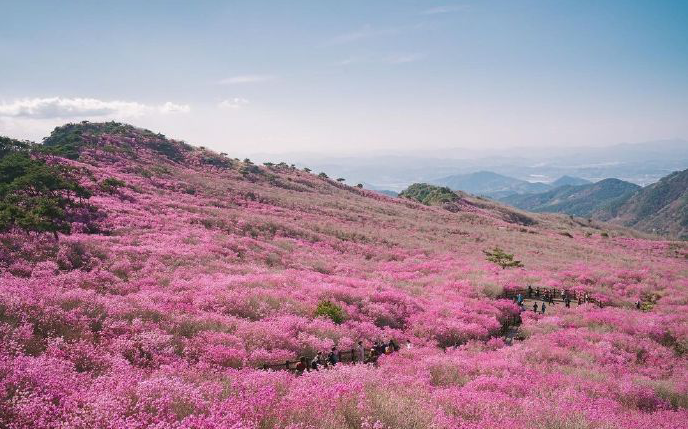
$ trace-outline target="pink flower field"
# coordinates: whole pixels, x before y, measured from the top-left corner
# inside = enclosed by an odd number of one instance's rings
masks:
[[[479,198],[464,197],[453,211],[378,194],[284,165],[258,166],[133,129],[121,133],[85,135],[78,161],[52,156],[48,161],[75,167],[100,214],[97,231],[75,218],[70,235],[38,235],[15,231],[0,234],[0,428],[292,428],[444,428],[575,429],[688,428],[688,247],[685,243],[651,240],[631,231],[562,216],[522,213]],[[350,351],[360,339],[368,348],[378,339],[413,346],[379,358],[377,364],[342,365],[301,373],[261,368],[336,347]],[[544,314],[525,311],[514,340],[504,338],[503,325],[521,311],[512,300],[498,299],[502,291],[530,286],[585,292],[605,305],[550,305]],[[516,256],[524,267],[503,269],[486,260],[483,251],[497,246]],[[341,309],[342,321],[317,312],[324,301]],[[118,179],[124,185],[102,186],[105,179]]]

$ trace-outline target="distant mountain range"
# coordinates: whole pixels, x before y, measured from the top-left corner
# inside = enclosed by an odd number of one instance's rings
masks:
[[[453,175],[431,181],[434,184],[449,187],[451,190],[468,192],[472,194],[485,196],[497,199],[516,194],[543,192],[552,188],[549,184],[537,182],[530,182],[503,175],[488,171],[481,171],[473,173]]]
[[[511,195],[499,200],[515,207],[534,212],[545,212],[564,213],[584,217],[590,217],[595,212],[600,210],[620,198],[626,198],[642,187],[637,185],[617,179],[610,178],[598,182],[574,186],[570,185],[561,186],[546,192],[517,195]]]
[[[617,179],[605,179],[595,183],[574,186],[565,185],[546,192],[507,196],[499,199],[505,203],[531,212],[542,212],[563,213],[605,221],[633,228],[650,233],[655,233],[681,239],[688,239],[688,170],[679,171],[662,178],[659,182],[643,187]]]
[[[588,184],[592,183],[591,181],[581,178],[564,175],[550,184],[555,188],[558,187],[568,185],[575,186]]]
[[[455,191],[462,191],[477,195],[484,196],[500,200],[514,195],[529,194],[544,192],[564,186],[572,186],[590,184],[591,182],[585,179],[565,175],[551,183],[535,182],[531,182],[488,171],[481,171],[473,173],[453,175],[430,181],[434,185],[446,186]]]
[[[541,148],[533,147],[489,149],[484,150],[459,148],[447,149],[426,149],[414,151],[394,151],[357,154],[348,156],[326,156],[321,154],[285,153],[277,155],[251,154],[250,158],[261,162],[266,161],[294,163],[300,167],[308,167],[315,171],[324,171],[331,177],[345,177],[348,183],[364,183],[373,185],[365,188],[400,191],[413,183],[437,183],[438,178],[488,171],[527,182],[540,182],[552,184],[552,188],[563,184],[578,185],[585,183],[552,183],[558,178],[565,176],[580,178],[593,182],[612,177],[644,186],[655,182],[672,172],[688,168],[688,141],[679,139],[636,143],[628,143],[599,147],[573,147]]]

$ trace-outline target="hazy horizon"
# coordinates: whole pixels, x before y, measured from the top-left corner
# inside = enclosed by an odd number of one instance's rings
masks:
[[[451,1],[402,1],[322,3],[308,0],[293,3],[204,1],[191,4],[156,1],[103,3],[80,1],[59,3],[44,1],[18,2],[0,1],[6,23],[0,31],[0,54],[11,59],[0,70],[0,134],[37,140],[64,122],[117,120],[158,131],[170,136],[231,154],[305,152],[336,155],[385,151],[438,151],[463,147],[473,150],[526,147],[556,148],[605,146],[619,143],[688,138],[688,4],[681,2],[642,3],[637,2]]]

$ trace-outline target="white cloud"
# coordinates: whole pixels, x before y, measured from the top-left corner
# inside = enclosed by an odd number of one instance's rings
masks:
[[[86,116],[92,117],[116,115],[121,116],[137,116],[142,114],[147,110],[147,106],[136,102],[112,101],[105,101],[89,98],[70,98],[53,97],[49,98],[28,98],[16,100],[10,103],[0,103],[0,116],[11,117],[23,117],[40,119],[51,118],[70,118]]]
[[[227,85],[231,85],[252,83],[256,83],[270,81],[275,80],[275,76],[270,75],[251,74],[247,75],[241,75],[230,77],[223,79],[218,82],[220,84]]]
[[[47,98],[31,98],[17,99],[10,103],[4,102],[0,104],[0,117],[38,119],[46,119],[59,118],[63,119],[91,117],[115,117],[119,118],[141,116],[156,111],[163,113],[180,112],[189,112],[191,108],[187,105],[181,105],[169,102],[156,107],[136,102],[122,101],[107,101],[91,98],[73,98],[49,97]]]
[[[243,98],[235,97],[235,98],[224,100],[217,104],[220,109],[233,109],[235,110],[247,104],[250,104],[248,100]]]
[[[382,61],[389,64],[401,64],[415,62],[421,60],[424,56],[424,54],[418,53],[407,53],[405,54],[396,54],[385,57]]]
[[[431,8],[420,13],[423,15],[430,15],[443,14],[461,11],[467,8],[467,5],[449,5],[445,6],[439,6]]]
[[[366,25],[359,29],[348,33],[341,34],[331,39],[325,43],[326,46],[331,45],[337,45],[351,43],[360,40],[378,36],[398,34],[402,30],[399,28],[375,28],[369,25]]]
[[[185,104],[182,105],[173,103],[169,101],[159,107],[160,112],[165,113],[186,113],[190,112],[190,106]]]

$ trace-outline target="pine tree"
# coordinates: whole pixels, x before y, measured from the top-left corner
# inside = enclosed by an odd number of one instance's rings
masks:
[[[500,266],[504,269],[508,267],[524,267],[520,260],[514,260],[514,254],[508,254],[498,247],[496,247],[492,250],[483,250],[483,252],[486,256],[488,261],[492,262]]]

